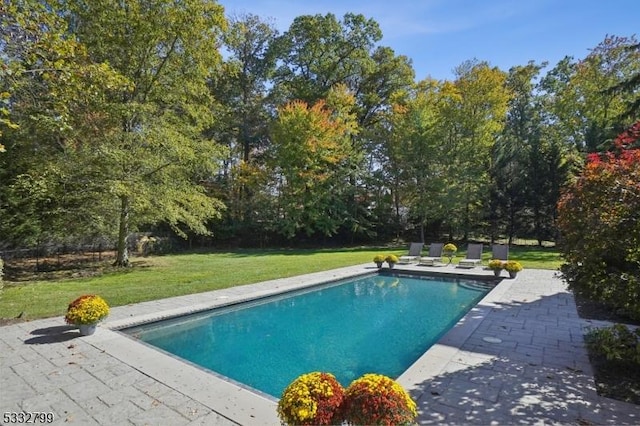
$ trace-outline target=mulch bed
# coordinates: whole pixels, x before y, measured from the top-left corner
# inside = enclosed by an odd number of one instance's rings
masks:
[[[10,319],[4,318],[0,318],[0,327],[5,326],[16,324],[21,322],[25,322],[25,320],[18,318],[8,318]]]
[[[26,258],[4,259],[4,280],[14,282],[45,281],[53,281],[61,279],[90,277],[100,275],[113,269],[112,264],[115,259],[116,255],[115,251],[102,251],[98,252],[87,252],[53,255],[48,257],[32,258]]]
[[[629,362],[609,361],[602,355],[589,351],[589,357],[593,369],[598,395],[626,402],[640,405],[640,369],[637,364]],[[579,316],[584,319],[598,320],[640,326],[640,321],[635,321],[616,312],[601,303],[587,300],[576,296],[576,304]]]

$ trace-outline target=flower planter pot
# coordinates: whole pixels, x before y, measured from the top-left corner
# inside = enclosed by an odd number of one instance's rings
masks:
[[[517,274],[517,272],[509,271],[509,275],[511,279],[516,278]]]
[[[501,272],[501,270],[499,269],[494,269],[493,271],[495,276],[498,277],[500,276]]]
[[[94,334],[96,330],[97,324],[80,324],[79,326],[79,330],[81,335],[86,336]]]
[[[97,295],[84,295],[77,298],[69,304],[64,320],[68,324],[72,324],[78,327],[82,335],[90,335],[94,333],[96,325],[109,315],[109,307],[105,300]]]
[[[388,262],[389,268],[392,269],[395,267],[395,263],[391,262]]]
[[[378,268],[382,268],[383,264],[383,262],[376,262],[376,264]]]

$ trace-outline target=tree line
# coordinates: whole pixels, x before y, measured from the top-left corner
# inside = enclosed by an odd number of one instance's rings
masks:
[[[552,67],[534,61],[504,71],[476,58],[458,65],[453,80],[416,79],[410,60],[382,44],[383,36],[378,23],[359,14],[298,16],[283,34],[267,19],[253,15],[225,16],[223,8],[213,1],[18,0],[1,3],[0,80],[0,239],[5,247],[21,247],[48,241],[73,241],[109,236],[118,244],[118,265],[128,265],[126,236],[134,230],[166,231],[193,241],[257,246],[291,243],[342,243],[379,242],[399,237],[427,240],[431,238],[526,237],[543,241],[556,239],[556,205],[562,188],[581,168],[586,154],[610,149],[615,136],[638,117],[640,49],[635,37],[608,36],[583,59],[567,57]]]

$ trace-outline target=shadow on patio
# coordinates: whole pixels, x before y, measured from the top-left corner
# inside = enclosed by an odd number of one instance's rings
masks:
[[[596,392],[592,371],[583,339],[584,327],[589,326],[589,322],[578,317],[572,295],[566,291],[554,294],[521,299],[525,302],[510,301],[477,308],[476,320],[483,310],[491,310],[441,371],[430,379],[415,383],[409,390],[418,405],[420,424],[576,424],[581,425],[604,424],[640,424],[640,406],[599,397]],[[473,310],[467,318],[473,320]],[[446,344],[446,337],[440,342]]]

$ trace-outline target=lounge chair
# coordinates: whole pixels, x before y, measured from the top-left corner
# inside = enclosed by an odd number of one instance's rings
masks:
[[[460,268],[473,268],[481,264],[482,258],[483,244],[479,243],[468,243],[466,258],[459,261],[458,266]]]
[[[509,246],[504,244],[494,244],[492,247],[492,259],[496,259],[500,260],[507,261],[508,259]]]
[[[442,255],[444,243],[430,243],[429,248],[428,257],[421,257],[418,264],[424,266],[443,266],[442,259]]]
[[[407,264],[419,260],[424,243],[420,243],[412,242],[410,245],[408,255],[402,256],[399,257],[399,264]]]

